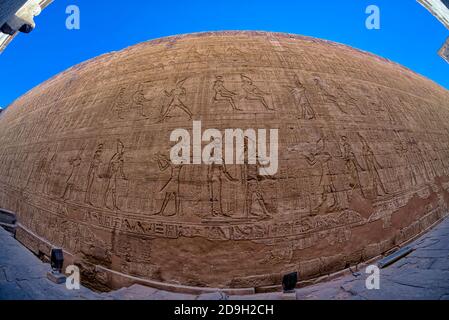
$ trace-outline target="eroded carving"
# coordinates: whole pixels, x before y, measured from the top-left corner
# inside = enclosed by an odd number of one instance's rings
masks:
[[[174,109],[179,109],[188,115],[189,120],[191,120],[193,115],[189,108],[184,104],[184,99],[186,95],[186,90],[183,85],[187,78],[178,81],[174,89],[169,92],[165,90],[164,93],[168,98],[169,96],[169,101],[161,110],[160,118],[157,122],[162,122],[166,120],[166,119]]]
[[[388,250],[397,244],[388,242],[391,237],[404,241],[443,217],[449,206],[447,197],[449,166],[449,109],[444,107],[449,96],[443,89],[399,66],[343,46],[308,38],[271,34],[229,32],[224,34],[204,34],[163,39],[88,62],[50,80],[15,101],[0,117],[0,206],[17,212],[21,224],[40,237],[74,254],[76,259],[147,279],[213,287],[225,287],[237,282],[233,274],[245,279],[256,277],[261,285],[277,285],[264,274],[280,274],[293,266],[311,266],[315,275],[331,270],[330,263],[340,266],[355,263],[366,246]],[[174,165],[170,160],[170,133],[176,128],[191,128],[193,115],[202,122],[202,128],[279,129],[279,170],[275,176],[260,176],[257,163]],[[248,147],[246,143],[243,158],[247,159]]]

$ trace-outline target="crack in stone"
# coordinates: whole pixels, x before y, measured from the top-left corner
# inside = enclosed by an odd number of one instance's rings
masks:
[[[432,269],[432,266],[438,261],[436,260],[438,259],[434,258],[430,260],[432,261],[431,262],[427,268],[424,269]]]
[[[422,246],[420,245],[422,244],[418,244],[418,246],[415,246],[415,248],[420,249],[426,249],[440,242],[440,239],[433,239],[431,240],[435,242],[433,242],[429,244]],[[439,249],[434,249],[437,250]]]
[[[344,285],[341,285],[340,288],[344,293],[347,293],[354,297],[355,297],[359,294],[358,293],[350,289],[348,289],[344,288]]]
[[[409,284],[398,281],[397,280],[389,279],[390,282],[401,285],[414,288],[425,289],[429,289],[429,287],[425,287]]]
[[[6,282],[11,282],[11,280],[8,280],[8,279],[5,269],[2,267],[0,267],[0,269],[3,274],[3,278],[4,278]]]

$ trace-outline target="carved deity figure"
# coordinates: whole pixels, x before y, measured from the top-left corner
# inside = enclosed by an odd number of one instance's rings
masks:
[[[146,98],[142,88],[140,86],[137,91],[134,93],[132,98],[134,103],[135,109],[136,107],[141,117],[142,116],[144,118],[148,118],[148,117],[145,113],[145,104],[150,100]]]
[[[248,150],[248,146],[247,141],[245,141],[243,154],[241,155],[243,158],[243,163],[241,171],[241,182],[244,187],[245,199],[244,210],[246,218],[254,217],[262,220],[271,218],[271,215],[267,209],[266,204],[262,190],[261,181],[268,179],[274,179],[270,176],[263,176],[259,174],[260,165],[258,160],[255,164],[249,164]],[[253,211],[252,208],[255,200],[259,205],[262,210],[261,214]]]
[[[366,167],[369,173],[373,185],[373,191],[377,193],[378,197],[384,195],[388,193],[380,177],[378,170],[382,169],[382,167],[375,156],[373,151],[369,145],[364,137],[359,134],[359,136],[362,142],[362,146],[363,156],[365,161]]]
[[[222,204],[222,198],[223,180],[225,179],[230,182],[238,181],[231,176],[227,170],[225,163],[224,162],[221,164],[212,163],[208,168],[208,172],[207,176],[208,184],[209,195],[211,206],[211,212],[212,216],[220,216],[229,217],[228,213],[224,212]]]
[[[93,206],[91,199],[92,193],[92,187],[94,183],[95,179],[98,175],[102,162],[101,158],[103,151],[103,144],[99,144],[92,158],[90,166],[88,171],[87,178],[87,185],[85,197],[85,203]]]
[[[24,188],[25,190],[28,186],[32,179],[36,179],[40,182],[41,178],[46,176],[46,172],[48,171],[48,157],[50,150],[51,149],[47,149],[44,156],[39,158],[34,165],[33,165]],[[8,176],[12,177],[11,169],[14,167],[15,161],[10,161],[8,171]]]
[[[416,142],[415,138],[411,137],[409,140],[409,150],[412,157],[412,166],[415,166],[417,172],[419,172],[422,177],[424,181],[430,181],[431,179],[428,173],[423,155],[421,150],[418,145],[417,140]]]
[[[77,156],[69,160],[69,165],[71,166],[69,175],[66,181],[66,184],[63,195],[62,194],[62,199],[67,200],[69,200],[73,191],[81,162],[82,161],[81,156],[81,151]]]
[[[323,83],[320,78],[314,78],[315,85],[316,85],[323,95],[324,100],[326,100],[337,106],[337,107],[341,113],[347,114],[347,113],[342,107],[338,97],[332,93],[328,91],[328,90]]]
[[[267,93],[266,93],[261,90],[255,85],[253,83],[252,79],[242,74],[241,73],[242,87],[245,93],[245,99],[250,100],[258,101],[259,102],[268,110],[274,110],[274,108],[271,108],[268,104],[265,98],[265,96],[269,94]]]
[[[361,109],[358,103],[357,99],[356,99],[344,89],[341,85],[337,84],[336,86],[337,90],[338,102],[341,105],[353,106],[354,107],[358,110],[360,114],[365,115],[364,111]]]
[[[177,165],[173,164],[167,156],[157,153],[154,159],[157,161],[159,169],[162,171],[170,170],[170,176],[168,180],[160,190],[159,192],[165,192],[163,203],[159,211],[152,215],[173,216],[180,214],[180,176],[183,165],[181,164]],[[173,199],[175,207],[175,213],[165,213],[166,208],[169,203]]]
[[[359,163],[355,155],[351,146],[347,140],[347,136],[341,136],[341,145],[342,157],[345,162],[346,167],[349,173],[351,178],[350,187],[353,189],[360,189],[363,196],[364,195],[362,185],[360,181],[359,170],[364,171],[363,167]]]
[[[384,109],[387,115],[390,122],[391,123],[396,123],[396,120],[393,111],[395,109],[392,105],[392,101],[387,95],[386,97],[386,92],[380,88],[378,88],[378,93],[379,101],[378,103],[380,107]]]
[[[119,140],[117,140],[117,152],[113,156],[109,162],[109,163],[106,175],[107,181],[106,187],[103,199],[104,205],[105,207],[109,208],[107,204],[109,196],[110,194],[112,201],[113,205],[113,209],[120,210],[117,204],[117,188],[119,179],[128,180],[125,174],[123,169],[124,165],[124,147],[123,143]]]
[[[314,111],[311,105],[306,88],[295,74],[295,86],[289,86],[291,95],[293,96],[296,107],[298,108],[299,114],[298,118],[307,120],[314,119],[316,116]]]
[[[416,170],[414,166],[412,166],[411,160],[412,160],[410,156],[409,155],[409,150],[406,144],[402,140],[399,135],[400,134],[397,134],[398,138],[398,143],[395,145],[395,149],[398,154],[403,160],[405,163],[406,168],[410,176],[410,181],[412,186],[414,186],[418,184],[417,177],[417,173],[414,171]]]
[[[127,108],[128,103],[126,101],[124,96],[125,94],[126,89],[125,87],[121,87],[115,99],[113,106],[113,110],[117,115],[119,119],[124,119],[123,114],[123,110]]]
[[[170,98],[169,102],[166,106],[162,107],[161,112],[160,118],[158,122],[163,122],[169,115],[172,111],[177,108],[185,112],[188,116],[191,121],[193,115],[189,108],[185,104],[183,101],[186,95],[186,89],[183,85],[187,78],[181,80],[176,83],[176,87],[169,92],[164,90],[165,95]]]
[[[438,164],[440,161],[435,150],[434,146],[428,143],[429,144],[423,144],[423,149],[424,149],[423,153],[422,153],[425,159],[426,164],[427,164],[426,168],[428,169],[429,175],[432,178],[439,176],[438,171],[439,171]]]
[[[321,198],[319,203],[316,207],[312,212],[320,211],[325,206],[325,212],[331,212],[339,208],[339,203],[335,187],[332,180],[332,177],[329,166],[329,162],[333,159],[330,153],[325,151],[325,142],[323,138],[320,138],[316,144],[316,148],[315,152],[309,155],[305,155],[306,160],[310,166],[314,166],[318,165],[320,169],[320,180],[319,184],[321,191]]]
[[[213,98],[215,102],[221,101],[225,101],[229,103],[231,106],[233,110],[234,110],[243,111],[237,107],[235,103],[234,98],[237,94],[227,89],[224,85],[224,81],[222,76],[217,76],[213,86],[213,88],[215,92],[214,98]]]
[[[43,193],[48,194],[50,194],[51,189],[50,191],[51,180],[55,170],[56,166],[58,153],[56,151],[51,158],[46,167],[44,171],[44,178]]]

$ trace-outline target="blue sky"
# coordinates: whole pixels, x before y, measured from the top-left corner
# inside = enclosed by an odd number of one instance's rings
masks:
[[[289,0],[266,1],[262,0],[225,0],[219,1],[187,0],[179,1],[129,0],[118,6],[118,1],[96,0],[56,0],[36,19],[37,27],[31,34],[18,36],[0,57],[0,106],[5,107],[21,95],[52,76],[76,64],[101,54],[120,49],[144,41],[170,35],[203,31],[226,30],[261,30],[294,33],[326,39],[342,43],[371,52],[400,63],[449,89],[449,65],[436,54],[438,50],[449,35],[449,31],[425,9],[414,0]],[[80,8],[81,18],[81,30],[69,30],[65,28],[66,6],[74,4]],[[381,9],[381,30],[369,30],[365,28],[366,7],[373,4]]]

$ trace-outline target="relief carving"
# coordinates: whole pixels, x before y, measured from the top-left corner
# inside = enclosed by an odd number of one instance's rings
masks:
[[[183,79],[178,81],[176,84],[175,88],[168,92],[168,91],[164,90],[164,94],[169,98],[169,102],[163,106],[160,113],[160,117],[158,122],[164,122],[173,110],[178,109],[182,111],[187,114],[190,121],[193,115],[189,108],[185,105],[184,100],[187,92],[185,87],[183,86],[187,78]]]
[[[72,253],[78,261],[147,279],[222,288],[238,282],[229,275],[238,273],[242,279],[256,277],[261,285],[279,285],[266,274],[281,274],[293,266],[313,265],[315,276],[328,272],[329,261],[340,267],[356,262],[366,246],[385,252],[396,246],[388,237],[404,241],[436,222],[449,208],[446,192],[449,187],[449,140],[447,94],[443,89],[399,66],[345,46],[299,36],[278,34],[227,32],[189,35],[159,40],[83,64],[64,73],[37,87],[14,102],[0,117],[0,207],[16,211],[21,224],[43,239]],[[175,165],[170,160],[170,133],[177,128],[191,128],[193,115],[202,122],[202,129],[217,128],[220,132],[230,128],[279,129],[279,171],[271,176],[260,175],[261,164],[248,162],[248,138],[235,156],[243,158],[243,163]],[[376,230],[376,241],[371,238],[371,230]],[[101,281],[108,281],[102,272]]]
[[[252,79],[247,76],[241,73],[242,88],[245,94],[245,99],[251,101],[251,100],[259,102],[266,110],[275,110],[274,107],[269,106],[268,102],[266,100],[266,96],[270,95],[269,94],[264,92],[260,89],[254,84]]]
[[[307,88],[302,84],[297,75],[295,75],[295,86],[289,86],[290,90],[290,94],[293,96],[295,105],[298,109],[299,114],[298,117],[300,119],[310,120],[315,118],[316,116],[315,112],[312,107],[310,100],[308,96]]]
[[[128,180],[124,172],[124,156],[125,148],[123,143],[119,140],[117,140],[117,150],[110,160],[109,163],[106,174],[102,178],[106,179],[106,186],[105,191],[103,197],[103,203],[105,207],[114,210],[120,210],[117,203],[118,194],[117,196],[118,183],[119,179]],[[108,205],[108,201],[111,197],[112,205],[112,209]]]
[[[179,215],[181,211],[180,208],[180,176],[183,166],[182,164],[178,165],[173,164],[167,156],[160,153],[155,154],[155,160],[156,160],[160,171],[164,171],[169,170],[170,174],[169,178],[159,191],[159,192],[164,194],[164,197],[162,205],[159,211],[153,215],[171,216],[175,216]],[[173,200],[175,207],[175,211],[167,213],[166,208],[171,200]]]
[[[214,98],[213,97],[214,102],[224,101],[228,103],[232,108],[232,109],[237,111],[241,111],[243,110],[237,107],[234,99],[237,94],[236,93],[229,90],[224,86],[224,81],[222,76],[217,76],[213,86],[213,89],[215,93]]]

